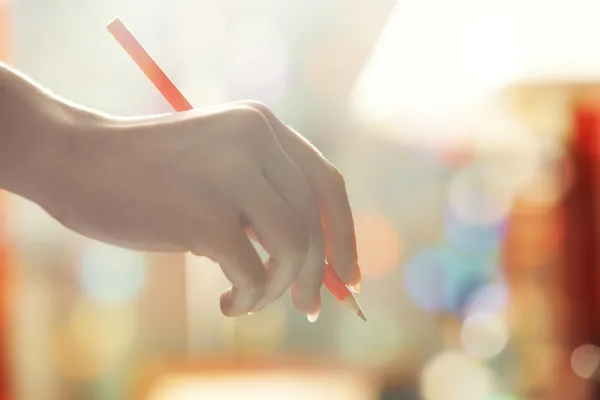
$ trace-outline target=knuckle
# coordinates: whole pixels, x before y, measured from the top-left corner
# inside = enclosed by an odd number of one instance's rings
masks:
[[[328,183],[332,189],[336,191],[336,193],[346,193],[346,182],[344,177],[342,173],[333,165],[329,165],[328,168],[327,179]]]
[[[260,130],[264,129],[267,125],[265,118],[261,112],[252,107],[248,106],[238,106],[233,109],[229,112],[231,120],[239,127],[246,129],[253,129]]]
[[[234,139],[239,143],[243,144],[245,148],[261,148],[266,141],[273,139],[269,124],[263,113],[255,108],[247,105],[239,106],[230,111],[234,127]]]
[[[266,117],[270,117],[274,114],[270,107],[264,103],[256,100],[249,100],[244,102],[245,104],[261,113],[262,115]]]

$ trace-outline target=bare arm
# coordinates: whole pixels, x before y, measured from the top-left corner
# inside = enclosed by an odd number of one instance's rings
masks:
[[[43,194],[56,178],[58,165],[66,159],[65,155],[68,151],[70,139],[68,126],[73,124],[78,116],[75,110],[42,89],[23,75],[0,62],[0,187],[34,201],[40,201]]]

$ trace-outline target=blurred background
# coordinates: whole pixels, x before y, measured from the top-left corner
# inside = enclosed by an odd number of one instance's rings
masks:
[[[67,99],[114,114],[131,115],[171,112],[168,105],[104,28],[118,15],[197,108],[248,97],[262,101],[314,143],[344,173],[354,213],[360,262],[364,278],[360,300],[369,323],[357,319],[324,291],[321,319],[314,325],[295,312],[287,295],[258,314],[231,320],[221,316],[217,299],[228,284],[216,264],[199,257],[131,252],[90,241],[67,231],[31,202],[2,193],[0,208],[1,334],[9,362],[5,366],[10,399],[180,400],[201,399],[404,399],[451,400],[592,399],[599,398],[600,328],[598,229],[600,102],[600,3],[596,0],[63,0],[0,0],[0,57]]]

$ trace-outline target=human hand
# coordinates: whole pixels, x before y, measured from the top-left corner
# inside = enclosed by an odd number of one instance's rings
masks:
[[[55,163],[56,178],[39,204],[65,226],[88,237],[132,249],[146,251],[192,252],[217,261],[233,287],[221,295],[221,308],[224,315],[233,316],[259,310],[278,298],[290,287],[294,305],[300,312],[311,315],[319,311],[325,258],[345,283],[355,286],[360,283],[352,216],[342,176],[313,146],[284,124],[264,104],[253,102],[236,102],[210,109],[130,120],[101,116],[86,117],[70,124],[69,155]],[[264,266],[247,236],[247,231],[255,236],[271,257]]]

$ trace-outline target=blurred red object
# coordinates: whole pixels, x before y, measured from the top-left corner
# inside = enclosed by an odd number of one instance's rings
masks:
[[[563,323],[572,328],[565,338],[568,344],[573,347],[583,344],[596,342],[600,337],[600,327],[596,316],[600,311],[596,293],[599,275],[598,266],[599,223],[598,210],[598,173],[600,169],[598,146],[600,137],[600,99],[591,99],[576,101],[573,116],[573,134],[571,151],[575,176],[574,185],[564,202],[565,222],[564,272],[562,276],[566,293],[571,300],[572,305]]]
[[[9,353],[8,332],[8,312],[10,308],[10,292],[11,282],[9,250],[5,224],[5,194],[0,191],[0,400],[14,398],[12,391]],[[10,50],[9,46],[10,42],[10,12],[8,0],[0,1],[0,61],[8,63]]]
[[[559,317],[559,326],[562,330],[561,337],[564,348],[563,378],[567,380],[562,387],[570,387],[568,376],[574,376],[570,362],[571,353],[579,346],[586,344],[600,345],[600,307],[599,294],[600,272],[599,268],[600,222],[599,201],[600,189],[599,184],[600,174],[600,96],[585,96],[574,101],[572,118],[573,126],[570,147],[570,152],[573,162],[574,181],[573,186],[563,202],[563,222],[564,230],[563,255],[559,281],[566,298],[569,299],[566,309]],[[594,394],[589,394],[595,398],[600,394],[597,388],[593,388]]]

